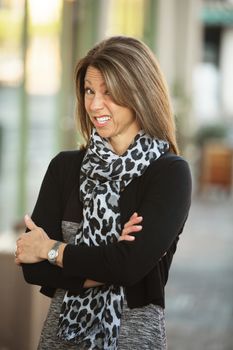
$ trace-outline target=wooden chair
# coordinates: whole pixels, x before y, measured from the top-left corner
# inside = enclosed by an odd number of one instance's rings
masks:
[[[199,192],[202,192],[205,188],[214,186],[222,188],[230,194],[232,189],[233,177],[233,149],[228,146],[223,144],[213,143],[207,143],[203,146],[200,165],[199,180]]]

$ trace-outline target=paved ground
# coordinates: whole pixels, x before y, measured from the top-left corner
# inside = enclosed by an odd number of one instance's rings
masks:
[[[212,193],[193,200],[190,215],[174,261],[167,289],[167,302],[166,313],[169,350],[233,350],[233,227],[233,196],[227,197],[221,193]]]
[[[215,193],[193,201],[189,219],[175,257],[167,289],[167,329],[169,345],[169,350],[233,350],[233,201],[233,196],[228,198],[221,194]],[[15,193],[17,193],[17,178],[18,120],[18,98],[17,91],[7,88],[1,90],[0,99],[0,123],[4,130],[2,157],[2,163],[3,167],[0,180],[0,190],[2,194],[0,198],[1,224],[0,228],[8,227],[13,220],[15,208]],[[32,97],[29,105],[31,120],[30,140],[29,144],[31,164],[28,178],[31,182],[29,192],[37,193],[39,185],[51,155],[54,134],[51,132],[55,121],[56,103],[48,98]],[[29,203],[35,203],[35,198],[29,198]]]

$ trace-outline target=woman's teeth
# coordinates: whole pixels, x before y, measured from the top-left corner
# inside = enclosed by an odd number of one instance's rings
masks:
[[[103,124],[107,122],[109,119],[110,121],[110,117],[104,116],[102,117],[96,117],[96,121],[97,120],[99,124]]]

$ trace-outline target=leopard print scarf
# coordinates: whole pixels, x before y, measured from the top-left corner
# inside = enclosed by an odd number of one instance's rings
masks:
[[[107,245],[118,241],[122,229],[120,220],[119,201],[120,193],[134,178],[142,175],[150,164],[168,150],[169,144],[164,141],[153,139],[142,131],[138,133],[128,150],[121,157],[111,150],[107,139],[102,139],[94,129],[89,147],[82,163],[80,175],[80,195],[83,206],[83,220],[76,235],[75,244],[80,245],[94,246]],[[117,342],[120,326],[120,321],[124,297],[124,290],[122,286],[108,285],[86,289],[79,295],[70,295],[67,291],[62,305],[59,323],[58,336],[62,339],[74,342],[90,349],[104,349],[113,350],[117,349]]]

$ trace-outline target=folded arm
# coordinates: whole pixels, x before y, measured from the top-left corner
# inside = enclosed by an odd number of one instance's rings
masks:
[[[36,225],[27,214],[25,217],[25,224],[29,232],[21,235],[17,241],[17,248],[15,262],[16,264],[21,265],[21,263],[28,264],[35,264],[47,260],[49,252],[57,241],[49,238],[46,232],[40,227]],[[119,241],[134,241],[135,237],[130,234],[140,231],[142,229],[142,225],[137,225],[142,222],[142,217],[139,217],[135,212],[124,226]],[[64,250],[67,244],[65,243],[61,243],[58,250],[58,255],[56,259],[56,265],[59,267],[63,267],[63,256]],[[95,287],[104,284],[87,278],[84,282],[83,287],[86,288]]]
[[[127,241],[122,241],[106,246],[94,247],[76,246],[69,244],[62,244],[59,249],[58,264],[62,269],[64,276],[72,278],[87,279],[104,283],[112,283],[122,285],[130,285],[134,284],[145,276],[158,262],[169,249],[181,231],[188,214],[190,205],[191,187],[191,181],[189,169],[187,164],[183,159],[169,164],[169,167],[160,176],[156,181],[151,177],[138,211],[143,218],[143,226],[141,231],[133,242]]]
[[[71,276],[87,277],[94,280],[126,286],[135,284],[150,272],[172,245],[182,230],[187,217],[190,205],[191,189],[191,180],[189,168],[187,164],[184,160],[179,160],[170,164],[166,171],[162,172],[155,182],[153,176],[148,184],[139,208],[137,208],[138,213],[143,217],[143,227],[133,243],[125,241],[112,244],[108,246],[94,247],[81,247],[73,246],[68,244],[64,249],[63,254],[63,266],[64,274]],[[76,266],[81,266],[80,270]]]

